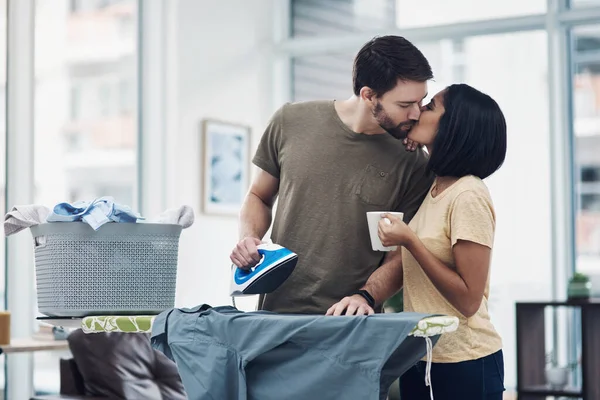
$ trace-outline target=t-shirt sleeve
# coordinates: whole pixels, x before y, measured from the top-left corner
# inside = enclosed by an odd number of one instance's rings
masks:
[[[434,175],[430,172],[427,171],[427,159],[424,158],[413,174],[410,174],[411,177],[404,196],[401,196],[400,202],[395,211],[404,213],[403,219],[408,224],[420,207],[425,197],[429,191],[434,181]]]
[[[458,240],[470,241],[476,243],[492,248],[494,239],[495,225],[495,214],[491,200],[486,194],[470,190],[459,194],[452,204],[450,212],[450,235],[452,247],[456,244]]]
[[[261,138],[257,149],[252,161],[257,166],[276,178],[280,179],[280,153],[283,142],[282,140],[283,132],[282,123],[283,106],[275,112],[270,121]]]

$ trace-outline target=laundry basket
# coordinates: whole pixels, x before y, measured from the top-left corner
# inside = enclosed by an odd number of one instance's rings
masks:
[[[140,223],[107,223],[96,231],[86,224],[81,222],[43,223],[31,228],[34,244],[38,307],[40,313],[50,317],[81,317],[91,315],[157,314],[174,306],[177,270],[179,239],[182,229],[181,225]]]

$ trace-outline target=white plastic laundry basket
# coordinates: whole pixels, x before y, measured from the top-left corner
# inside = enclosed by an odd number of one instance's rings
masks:
[[[34,241],[38,307],[40,313],[53,317],[80,317],[89,315],[156,314],[174,306],[176,283],[179,239],[182,229],[181,225],[140,223],[107,223],[96,232],[87,224],[80,222],[62,222],[58,223],[45,223],[31,228]]]

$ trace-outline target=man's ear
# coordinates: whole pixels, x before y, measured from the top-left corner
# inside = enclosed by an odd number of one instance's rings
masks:
[[[360,96],[362,100],[369,104],[372,104],[374,99],[376,98],[376,95],[374,91],[370,88],[366,86],[365,86],[363,87],[362,87],[359,93]]]

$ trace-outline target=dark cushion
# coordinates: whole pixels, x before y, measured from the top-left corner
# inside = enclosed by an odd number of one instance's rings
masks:
[[[79,329],[70,334],[68,338],[69,345],[75,362],[84,382],[85,394],[95,396],[104,396],[114,399],[183,400],[187,398],[175,363],[162,354],[151,347],[149,335],[134,333],[97,333],[85,334]]]
[[[66,359],[60,358],[60,393],[63,395],[80,395],[85,394],[85,389],[83,381],[83,378],[80,373],[75,362],[72,358]]]
[[[80,395],[81,396],[65,395],[57,394],[55,395],[42,395],[31,397],[30,400],[107,400],[107,398],[105,397],[92,397]]]

